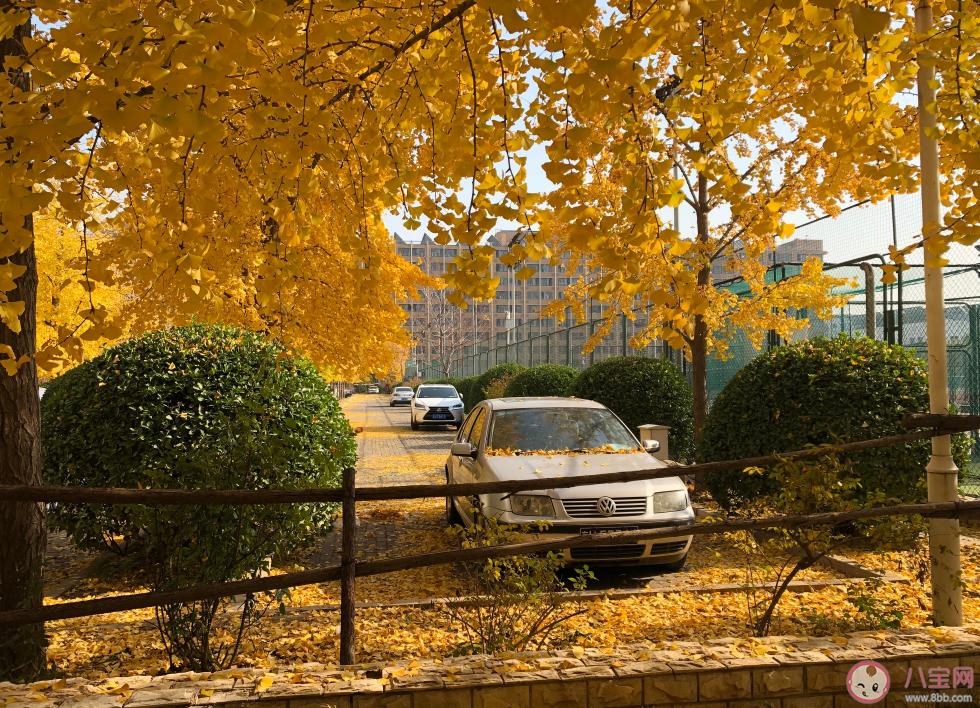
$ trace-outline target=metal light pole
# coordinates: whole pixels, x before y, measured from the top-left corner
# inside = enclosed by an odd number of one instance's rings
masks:
[[[937,519],[929,521],[933,612],[935,626],[958,626],[963,624],[962,608],[959,521],[954,519]],[[922,208],[923,224],[939,224],[941,220],[938,141],[926,134],[937,127],[937,115],[927,111],[926,106],[936,102],[936,89],[929,87],[935,76],[930,54],[920,57],[917,79]],[[948,414],[949,405],[943,271],[927,264],[924,268],[930,404],[930,413]],[[932,456],[926,467],[929,502],[958,501],[958,470],[952,458],[950,436],[932,437]],[[919,36],[927,35],[933,27],[933,12],[928,0],[919,0],[915,15],[915,30]]]

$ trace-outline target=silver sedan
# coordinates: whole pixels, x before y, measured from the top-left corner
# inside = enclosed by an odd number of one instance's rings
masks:
[[[645,451],[626,426],[610,410],[593,401],[565,398],[502,399],[485,400],[471,411],[458,434],[446,464],[447,483],[464,483],[568,477],[663,467],[667,464]],[[549,521],[550,529],[533,537],[542,539],[573,534],[592,534],[693,524],[695,517],[684,482],[677,477],[659,479],[607,484],[515,494],[485,494],[475,498],[447,497],[447,513],[450,523],[472,524],[478,512],[508,524],[528,524],[538,520]],[[566,549],[562,554],[565,561],[592,565],[664,565],[669,572],[682,568],[693,537],[680,536],[627,544]]]

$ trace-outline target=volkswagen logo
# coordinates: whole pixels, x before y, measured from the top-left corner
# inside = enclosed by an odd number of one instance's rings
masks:
[[[616,512],[616,504],[614,500],[608,497],[603,497],[597,500],[597,510],[600,515],[606,517],[613,516]]]

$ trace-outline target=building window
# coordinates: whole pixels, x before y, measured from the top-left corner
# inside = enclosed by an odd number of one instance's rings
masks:
[[[501,257],[507,255],[508,251],[507,249],[497,249],[496,252],[496,257]]]
[[[412,253],[412,248],[398,248],[398,254],[403,257],[410,258]]]
[[[443,254],[443,250],[440,248],[434,248],[430,250],[430,257],[442,258]]]
[[[535,277],[531,277],[533,278],[530,278],[526,281],[526,285],[531,286],[538,286],[539,284],[539,278]]]
[[[426,308],[425,304],[419,303],[412,305],[413,311],[418,312],[425,312]]]
[[[568,286],[570,283],[570,278],[565,277],[567,278],[557,278],[557,285],[560,287],[564,286]]]
[[[553,279],[551,278],[541,278],[539,283],[543,286],[552,286],[553,284]]]
[[[506,272],[508,271],[508,267],[502,264],[498,263],[496,264],[495,265],[495,272]]]
[[[444,263],[432,263],[429,270],[433,273],[439,273],[444,272],[445,267]]]
[[[578,274],[582,274],[586,271],[584,271],[584,267],[580,266],[578,266],[575,271]]]
[[[404,311],[409,312],[413,311],[412,310],[412,306],[409,304],[403,304],[405,305],[401,305],[401,307]]]
[[[539,324],[539,320],[535,319],[531,319],[533,320],[528,320],[528,326],[531,327],[537,327]]]
[[[513,312],[520,314],[522,313],[522,306],[520,305],[514,305],[513,308]]]
[[[412,254],[411,252],[412,257],[425,257],[425,248],[411,248]]]
[[[446,258],[456,257],[457,253],[457,249],[453,248],[447,248],[443,249],[443,253]]]
[[[602,311],[602,306],[600,305],[592,305],[590,309],[592,313],[601,313]]]
[[[554,272],[554,267],[548,264],[544,264],[538,267],[539,272],[544,273],[549,273]]]
[[[542,300],[546,300],[548,301],[553,300],[553,293],[544,291],[543,290],[540,294],[540,299]]]
[[[505,341],[507,338],[507,333],[505,332],[500,332],[502,333],[498,333],[496,337],[498,341]]]
[[[476,310],[479,313],[489,313],[490,311],[490,305],[486,305],[480,304],[482,305],[477,305]]]
[[[538,300],[539,298],[539,292],[537,291],[528,291],[526,295],[528,300]]]
[[[497,305],[496,308],[496,312],[499,314],[505,313],[509,311],[507,305]]]
[[[504,327],[506,326],[506,322],[507,320],[503,318],[498,318],[496,321],[496,326],[499,327]]]
[[[543,318],[541,319],[540,320],[540,326],[545,327],[552,327],[554,323],[552,318]]]

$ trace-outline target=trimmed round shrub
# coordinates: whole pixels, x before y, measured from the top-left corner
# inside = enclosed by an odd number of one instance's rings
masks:
[[[910,432],[900,425],[905,412],[924,412],[929,410],[928,382],[925,362],[915,357],[913,350],[879,341],[842,335],[835,338],[820,337],[773,349],[756,357],[733,377],[714,400],[699,441],[698,459],[704,462],[740,459],[802,449],[809,445],[859,441]],[[878,496],[916,503],[926,498],[925,469],[932,445],[928,439],[904,444],[847,453],[861,486],[862,499],[872,500]],[[779,493],[774,482],[767,475],[748,475],[731,472],[705,474],[705,484],[715,501],[728,510],[758,498]],[[968,460],[969,443],[963,435],[954,437],[954,456],[961,469]]]
[[[524,366],[515,362],[496,364],[479,376],[472,389],[472,401],[467,404],[472,407],[487,399],[487,391],[492,381],[500,378],[506,375],[516,375],[525,369]]]
[[[342,470],[356,462],[356,445],[351,428],[325,380],[310,361],[279,357],[284,348],[256,333],[218,325],[199,324],[149,334],[111,348],[93,360],[64,373],[50,384],[42,401],[42,471],[45,484],[92,487],[211,489],[317,488],[339,486]],[[279,529],[256,553],[287,553],[313,538],[318,528],[328,523],[329,504],[229,507],[123,506],[58,504],[48,516],[55,526],[67,531],[81,548],[107,548],[121,553],[148,540],[148,529],[160,518],[214,528],[213,536],[230,537],[238,524],[229,517],[242,513],[245,527]]]
[[[691,386],[676,365],[668,360],[633,356],[610,358],[594,364],[578,375],[568,390],[568,395],[601,403],[611,410],[638,436],[638,425],[656,424],[669,426],[669,456],[676,460],[690,460],[694,452],[693,396]]]
[[[543,364],[520,371],[508,385],[503,394],[508,397],[565,396],[567,391],[578,375],[577,371],[571,367],[555,364]]]
[[[460,380],[456,387],[458,392],[463,396],[464,408],[466,411],[470,410],[472,406],[471,399],[474,395],[474,388],[479,376],[470,376]]]

